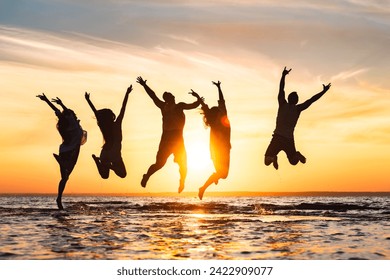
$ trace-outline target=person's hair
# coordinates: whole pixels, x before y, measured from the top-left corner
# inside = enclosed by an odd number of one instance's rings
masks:
[[[201,110],[203,115],[203,119],[205,126],[210,127],[216,123],[218,119],[220,112],[219,108],[216,106],[209,108],[206,106],[202,106]]]
[[[113,142],[113,124],[115,120],[116,117],[112,110],[108,109],[101,109],[97,111],[96,116],[98,125],[102,133],[104,141],[104,144]]]
[[[295,92],[291,92],[288,97],[288,102],[292,104],[297,104],[298,102],[298,96],[297,92],[293,91]]]
[[[64,142],[67,143],[71,141],[72,136],[70,132],[69,127],[72,124],[69,122],[69,118],[74,118],[76,122],[77,121],[77,117],[73,110],[68,109],[64,109],[60,114],[58,118],[57,126],[57,130],[58,130]]]

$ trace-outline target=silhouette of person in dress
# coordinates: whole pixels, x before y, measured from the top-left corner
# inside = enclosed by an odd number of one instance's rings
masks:
[[[323,83],[323,90],[309,99],[298,105],[298,96],[297,92],[291,92],[286,101],[284,88],[285,86],[285,77],[290,73],[291,69],[287,71],[286,66],[282,73],[278,96],[278,100],[279,106],[276,121],[276,127],[274,131],[272,139],[266,151],[264,161],[267,166],[272,163],[275,169],[278,169],[278,160],[277,156],[279,152],[283,150],[287,155],[290,164],[295,165],[299,163],[306,163],[306,158],[295,148],[294,135],[294,130],[300,115],[302,111],[306,110],[309,106],[322,97],[330,88],[331,84],[325,85]]]
[[[192,94],[200,100],[202,112],[204,116],[204,122],[206,126],[210,127],[210,154],[214,165],[215,171],[207,180],[201,188],[199,188],[198,197],[202,200],[205,190],[213,183],[218,184],[218,180],[227,178],[229,172],[231,143],[230,141],[231,135],[231,129],[224,98],[221,88],[221,81],[216,82],[212,82],[218,89],[219,98],[218,105],[210,108],[196,92],[192,91]]]
[[[54,111],[57,117],[58,117],[57,128],[63,140],[59,148],[59,154],[52,154],[60,165],[61,179],[58,188],[58,195],[56,201],[59,209],[63,211],[62,197],[65,187],[70,175],[73,170],[78,158],[80,150],[80,146],[86,142],[87,137],[87,133],[82,129],[75,113],[66,107],[58,97],[54,99],[50,102],[43,92],[41,95],[37,95],[37,97],[46,102]],[[58,109],[52,102],[53,102],[61,106],[63,110]]]
[[[163,100],[160,100],[142,77],[138,77],[137,82],[144,87],[145,91],[161,111],[162,115],[162,134],[159,146],[159,149],[156,156],[156,162],[150,166],[146,174],[144,174],[140,186],[145,187],[150,177],[164,166],[169,156],[172,154],[174,155],[174,161],[179,165],[180,181],[178,192],[181,193],[184,188],[185,181],[187,174],[187,159],[183,136],[183,130],[185,123],[185,117],[184,110],[189,110],[198,107],[200,103],[198,99],[195,103],[188,104],[183,102],[175,103],[175,96],[169,92],[163,92]]]
[[[95,115],[97,120],[98,125],[103,135],[104,143],[99,157],[93,154],[92,156],[98,169],[100,175],[103,179],[107,179],[109,176],[110,170],[113,170],[118,177],[125,178],[127,174],[124,162],[123,161],[121,153],[122,145],[122,123],[129,95],[132,90],[132,85],[129,86],[126,92],[119,115],[116,117],[112,110],[108,108],[97,110],[90,99],[90,94],[86,92],[85,94],[85,98]]]

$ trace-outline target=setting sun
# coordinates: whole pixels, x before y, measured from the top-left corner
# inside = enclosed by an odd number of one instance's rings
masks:
[[[186,146],[188,163],[188,167],[191,172],[196,173],[202,176],[208,175],[205,173],[208,172],[214,168],[210,157],[209,144],[205,141],[199,141],[198,137],[194,137],[186,141]]]

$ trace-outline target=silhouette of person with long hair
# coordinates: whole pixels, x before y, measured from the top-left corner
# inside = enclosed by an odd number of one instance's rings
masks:
[[[278,169],[278,160],[277,156],[279,152],[283,150],[286,154],[291,165],[295,165],[299,163],[306,163],[306,158],[298,151],[296,151],[294,140],[294,129],[302,111],[306,110],[309,106],[322,97],[330,88],[331,84],[325,85],[323,83],[323,90],[309,99],[298,105],[298,96],[297,92],[291,92],[286,101],[284,88],[285,86],[285,77],[290,73],[291,69],[287,71],[286,66],[282,73],[278,96],[278,100],[279,106],[276,121],[276,127],[274,131],[272,139],[266,151],[264,161],[267,166],[272,163],[275,169]]]
[[[217,86],[219,96],[218,105],[210,108],[196,92],[192,91],[192,94],[197,97],[201,104],[202,114],[204,115],[203,119],[206,126],[210,128],[210,154],[214,165],[215,171],[207,180],[201,188],[199,188],[198,197],[202,200],[205,190],[213,183],[218,184],[219,179],[223,179],[227,178],[229,172],[231,143],[230,141],[231,133],[231,129],[224,98],[221,88],[221,82],[211,82]]]
[[[138,77],[137,82],[144,87],[145,91],[161,111],[162,115],[162,134],[159,146],[159,149],[156,156],[156,162],[150,166],[146,174],[144,174],[140,185],[145,188],[150,177],[164,166],[169,156],[172,154],[174,155],[174,161],[179,165],[180,181],[178,192],[181,193],[184,188],[185,181],[187,174],[187,158],[183,136],[183,130],[185,123],[185,117],[184,110],[189,110],[198,107],[200,103],[198,99],[195,103],[188,104],[183,102],[175,103],[175,96],[169,92],[163,92],[163,100],[160,100],[142,77]]]
[[[54,111],[57,117],[58,117],[57,128],[63,140],[59,148],[59,154],[52,154],[60,165],[61,179],[58,188],[58,195],[56,201],[59,209],[63,211],[62,197],[65,187],[70,175],[73,170],[78,158],[80,150],[80,145],[82,145],[86,142],[87,134],[80,125],[80,122],[73,110],[67,108],[58,97],[54,99],[50,102],[43,92],[41,95],[37,95],[37,97],[46,102]],[[52,102],[53,102],[61,106],[63,110],[59,110]]]
[[[123,161],[121,153],[122,143],[122,123],[129,95],[132,90],[132,85],[129,86],[126,92],[119,115],[116,117],[112,110],[106,108],[97,110],[90,99],[90,93],[85,92],[85,98],[95,115],[97,120],[98,125],[103,135],[104,143],[99,157],[93,154],[92,156],[94,160],[100,175],[103,179],[107,179],[109,176],[110,170],[113,170],[118,177],[125,178],[127,174],[124,162]]]

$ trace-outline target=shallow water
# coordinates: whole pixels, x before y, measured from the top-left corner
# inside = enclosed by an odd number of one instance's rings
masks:
[[[55,198],[50,196],[0,196],[0,259],[157,259],[292,259],[390,259],[390,196],[319,197],[208,197],[206,201],[185,197],[154,197],[74,196],[64,197],[65,212],[55,209]]]

